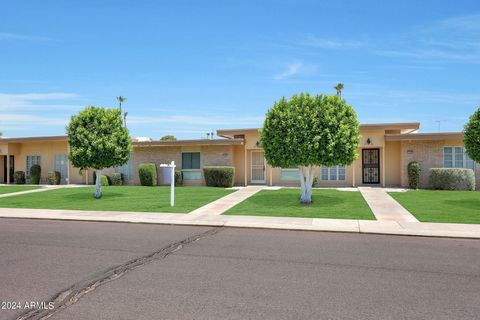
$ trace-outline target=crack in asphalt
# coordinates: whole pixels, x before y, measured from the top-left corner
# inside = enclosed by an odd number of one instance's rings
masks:
[[[107,283],[118,279],[127,273],[135,269],[143,266],[153,261],[160,260],[180,250],[185,246],[202,239],[216,234],[223,229],[218,227],[210,229],[205,232],[191,236],[179,241],[170,244],[146,255],[128,261],[123,264],[110,268],[87,279],[83,280],[60,292],[54,295],[50,301],[54,303],[55,308],[50,310],[44,310],[38,309],[29,311],[17,317],[16,320],[41,320],[49,318],[63,309],[75,303],[86,294]]]

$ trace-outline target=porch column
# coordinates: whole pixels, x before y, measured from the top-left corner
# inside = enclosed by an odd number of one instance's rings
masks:
[[[7,165],[7,184],[10,184],[10,155],[11,154],[7,153],[7,159],[6,157]]]
[[[244,178],[244,186],[247,186],[247,177],[248,179],[247,170],[247,150],[248,149],[244,148]]]
[[[352,164],[352,187],[355,187],[355,162],[356,162],[355,160]]]
[[[67,156],[66,160],[67,164],[67,184],[71,184],[70,179],[70,162],[68,158],[68,156],[70,152],[70,146],[67,142]]]
[[[385,180],[386,182],[385,175],[385,146],[383,146],[382,149],[382,170],[381,168],[382,172],[382,187],[385,187],[386,185]]]

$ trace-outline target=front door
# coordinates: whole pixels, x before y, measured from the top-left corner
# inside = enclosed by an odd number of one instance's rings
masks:
[[[380,154],[379,149],[362,149],[362,170],[363,176],[362,180],[363,184],[380,184]]]
[[[13,183],[14,181],[14,171],[15,173],[14,164],[14,157],[12,154],[10,157],[10,183]],[[4,179],[3,183],[7,183],[7,157],[5,154],[4,159],[4,176],[3,174]]]
[[[263,151],[252,151],[251,154],[251,183],[264,183],[266,182],[265,177],[265,164],[264,155]]]

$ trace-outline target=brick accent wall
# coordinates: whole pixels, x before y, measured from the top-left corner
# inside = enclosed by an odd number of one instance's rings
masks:
[[[201,169],[205,166],[233,166],[233,151],[231,146],[201,146],[203,147],[188,148],[182,147],[142,147],[134,149],[134,155],[135,159],[134,168],[134,184],[139,185],[138,166],[142,163],[155,163],[158,171],[159,164],[164,163],[169,163],[174,160],[177,166],[177,170],[181,170],[182,151],[188,152],[197,151],[201,153]],[[161,184],[163,179],[161,171],[158,172],[158,183]],[[199,183],[193,182],[187,182],[187,184],[198,185]],[[203,171],[201,184],[204,186]]]
[[[157,167],[157,170],[159,170],[158,166],[162,163],[169,163],[173,160],[179,167],[181,164],[181,147],[142,147],[138,148],[134,148],[134,185],[140,185],[140,181],[138,173],[138,169],[140,164],[145,163],[155,163]],[[158,183],[161,184],[162,180],[161,172],[158,172]]]
[[[404,188],[408,186],[408,178],[407,167],[410,162],[415,161],[420,163],[422,170],[420,178],[420,188],[428,188],[429,172],[430,168],[443,168],[443,148],[447,146],[463,146],[463,141],[433,140],[428,141],[402,141],[401,150],[401,157],[402,161],[401,166],[401,184]],[[477,190],[480,189],[480,166],[477,162],[475,166],[476,186]]]
[[[202,163],[201,166],[233,166],[233,148],[230,146],[205,146],[201,148]]]

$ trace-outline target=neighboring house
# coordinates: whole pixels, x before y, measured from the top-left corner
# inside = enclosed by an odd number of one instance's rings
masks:
[[[422,167],[421,180],[421,187],[428,187],[428,170],[435,167],[468,168],[474,169],[480,185],[480,167],[467,156],[463,147],[463,133],[418,133],[420,123],[392,123],[388,124],[364,124],[360,126],[362,138],[358,150],[359,158],[350,166],[321,167],[314,170],[320,186],[356,186],[360,185],[403,186],[408,185],[407,166],[411,161],[419,161]],[[157,164],[168,163],[173,160],[182,173],[185,185],[204,185],[202,168],[206,166],[232,166],[236,168],[235,185],[259,184],[293,186],[299,185],[298,168],[271,168],[265,161],[257,127],[252,129],[238,129],[218,130],[216,134],[224,139],[209,139],[164,141],[134,140],[132,155],[128,163],[121,167],[106,169],[104,173],[120,172],[124,174],[127,184],[139,184],[138,169],[139,164],[149,162]],[[8,183],[8,179],[12,180],[13,172],[20,170],[28,172],[31,165],[40,164],[42,168],[42,182],[46,181],[47,171],[61,171],[63,183],[87,184],[93,183],[92,170],[86,171],[82,176],[78,169],[71,166],[66,157],[68,150],[67,136],[55,137],[5,138],[0,140],[0,183]],[[167,184],[169,175],[159,168],[158,184]]]

